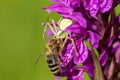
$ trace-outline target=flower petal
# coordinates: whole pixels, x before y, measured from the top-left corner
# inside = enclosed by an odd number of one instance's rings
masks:
[[[100,0],[100,4],[99,2],[100,5],[100,9],[101,13],[104,13],[110,10],[112,6],[113,2],[113,0]]]
[[[74,9],[80,6],[80,0],[70,0],[70,4],[69,2],[70,7]]]
[[[46,35],[50,36],[54,34],[52,32],[49,28],[47,31],[46,29]]]
[[[60,55],[63,63],[65,64],[63,65],[67,65],[71,60],[73,56],[72,53],[73,55],[73,47],[71,43],[67,42],[66,44],[68,45],[66,46],[65,47],[62,52],[62,55]]]
[[[105,51],[100,55],[99,61],[100,61],[101,66],[104,66],[105,65],[108,58],[108,53],[109,52]]]
[[[80,27],[78,24],[72,24],[71,26],[67,27],[65,31],[71,34],[72,33],[84,34],[85,33],[85,29]]]
[[[114,43],[112,51],[115,55],[116,64],[117,62],[120,66],[120,42],[115,42],[117,43]]]
[[[48,12],[55,12],[62,13],[66,14],[67,12],[67,14],[71,12],[72,10],[72,9],[67,7],[62,4],[54,4],[46,8],[43,9],[46,10]]]
[[[70,14],[61,14],[63,17],[72,19],[73,20],[79,24],[80,26],[81,27],[86,28],[87,22],[86,21],[80,12],[74,12]]]
[[[82,41],[78,40],[77,42],[76,40],[76,46],[78,53],[78,55],[75,55],[74,58],[74,63],[76,64],[83,63],[86,59],[88,55],[88,50],[86,46]],[[74,54],[76,54],[75,52]]]
[[[83,64],[83,66],[76,66],[72,69],[81,70],[83,70],[87,72],[91,78],[94,76],[94,66],[93,61],[90,55],[89,55],[86,60]]]
[[[97,13],[99,9],[99,0],[87,0],[84,2],[84,6],[86,10],[89,10],[92,17],[96,17]]]
[[[84,80],[84,76],[83,72],[85,71],[81,70],[72,70],[71,72],[72,74],[67,77],[67,80]]]
[[[88,31],[89,36],[88,40],[89,39],[92,44],[92,45],[94,48],[98,48],[99,42],[99,35],[98,34],[91,31]]]

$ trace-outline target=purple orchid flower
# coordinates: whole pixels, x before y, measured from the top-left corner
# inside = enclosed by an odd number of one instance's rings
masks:
[[[67,80],[84,80],[84,72],[87,72],[92,80],[111,80],[120,79],[119,75],[120,73],[120,26],[120,15],[115,15],[114,9],[119,3],[120,5],[120,0],[51,0],[52,2],[56,2],[56,3],[44,9],[45,10],[49,12],[56,12],[62,16],[64,18],[68,19],[72,21],[72,24],[66,27],[62,32],[64,32],[68,33],[70,37],[74,40],[75,48],[71,40],[67,40],[67,41],[60,55],[61,60],[59,63],[61,68],[61,72],[62,72],[60,76],[56,76],[55,80],[59,80],[59,77],[67,77]],[[52,31],[48,29],[46,32],[46,33],[48,36],[53,35],[55,35]],[[86,45],[85,41],[89,42],[91,46],[87,46],[87,43]],[[56,26],[59,27],[61,27],[57,24],[56,22]],[[95,54],[94,48],[97,52]],[[83,64],[81,65],[79,67],[79,64]],[[77,54],[75,51],[76,48]],[[97,57],[95,56],[98,55]]]

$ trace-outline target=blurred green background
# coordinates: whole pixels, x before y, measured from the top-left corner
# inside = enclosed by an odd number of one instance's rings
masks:
[[[38,64],[34,66],[34,63],[37,58],[39,55],[39,54],[43,52],[44,46],[42,37],[43,31],[43,27],[41,26],[41,22],[46,22],[48,17],[51,17],[56,19],[57,20],[59,16],[56,14],[50,14],[40,9],[47,6],[51,3],[47,0],[0,0],[0,80],[43,80],[53,80],[53,75],[50,73],[45,61],[45,57],[43,56]]]
[[[47,66],[45,59],[45,57],[41,58],[39,63],[38,64],[34,66],[34,63],[37,58],[39,55],[39,54],[43,52],[45,46],[44,46],[42,37],[43,31],[43,27],[41,27],[41,22],[46,22],[48,17],[55,18],[53,19],[58,20],[59,16],[59,15],[55,13],[50,14],[40,9],[47,6],[50,4],[52,4],[47,0],[0,0],[0,80],[53,80],[54,78],[52,74],[50,72]],[[86,80],[88,80],[87,77]]]

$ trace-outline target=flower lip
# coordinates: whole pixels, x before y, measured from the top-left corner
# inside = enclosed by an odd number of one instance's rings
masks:
[[[100,9],[101,13],[104,13],[110,10],[112,6],[113,2],[113,0],[100,0]]]
[[[88,55],[88,50],[86,46],[82,40],[77,40],[76,43],[76,47],[78,54],[79,55],[75,55],[74,58],[74,63],[76,64],[83,63],[86,59]],[[76,54],[75,52],[74,54]]]

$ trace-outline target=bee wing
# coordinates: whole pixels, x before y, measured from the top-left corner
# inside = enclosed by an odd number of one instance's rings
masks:
[[[36,65],[45,54],[45,53],[47,49],[46,47],[43,52],[39,55],[34,64]]]

